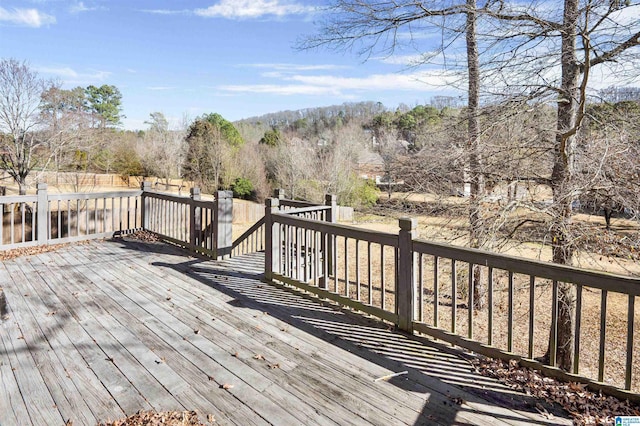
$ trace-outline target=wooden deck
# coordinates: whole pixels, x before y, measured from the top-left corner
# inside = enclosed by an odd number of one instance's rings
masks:
[[[322,303],[295,292],[272,287],[261,282],[262,254],[256,254],[219,262],[194,258],[166,244],[116,240],[66,246],[58,251],[18,258],[0,264],[0,286],[5,289],[7,312],[0,324],[0,425],[62,425],[69,420],[75,425],[93,425],[144,410],[197,410],[203,422],[210,413],[218,424],[257,425],[324,425],[521,424],[571,424],[566,418],[540,416],[533,401],[475,373],[468,362],[445,346],[390,330],[382,323]],[[374,379],[404,370],[408,373],[386,381]]]

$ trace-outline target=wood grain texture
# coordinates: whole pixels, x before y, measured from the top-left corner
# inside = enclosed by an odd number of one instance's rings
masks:
[[[214,414],[217,424],[257,425],[274,424],[337,425],[506,424],[570,424],[565,418],[544,419],[534,410],[535,402],[475,373],[469,364],[449,348],[395,331],[380,322],[290,289],[270,286],[261,281],[265,258],[261,253],[220,261],[197,259],[167,244],[122,239],[67,246],[61,250],[12,260],[0,264],[0,287],[4,287],[8,304],[7,318],[0,326],[0,424],[61,424],[70,419],[74,425],[110,420],[143,409],[196,409],[204,421],[207,414]],[[374,379],[401,371],[407,374],[380,381]]]

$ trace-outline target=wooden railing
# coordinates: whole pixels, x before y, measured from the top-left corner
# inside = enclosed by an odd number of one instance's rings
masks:
[[[140,197],[143,191],[119,191],[92,193],[49,194],[46,184],[38,184],[37,195],[15,196],[0,196],[0,212],[4,221],[0,230],[0,249],[8,249],[28,246],[59,243],[111,236],[117,233],[129,232],[141,228],[141,214]]]
[[[284,211],[291,215],[316,220],[333,222],[336,218],[337,207],[334,196],[327,196],[325,206],[319,206],[316,204],[304,201],[285,199],[282,190],[276,190],[276,194],[280,196],[278,206],[279,211]],[[232,256],[237,256],[266,250],[265,249],[265,237],[264,216],[259,220],[232,243]]]
[[[151,191],[151,184],[146,181],[143,185],[142,199],[143,205],[143,225],[144,229],[154,233],[166,240],[195,252],[211,256],[215,258],[221,258],[230,255],[232,246],[231,238],[232,232],[232,193],[228,191],[217,191],[213,201],[202,200],[199,188],[192,188],[190,198]]]
[[[640,402],[640,359],[635,356],[640,339],[635,325],[638,316],[635,307],[636,298],[640,296],[640,279],[603,273],[483,251],[423,241],[415,237],[415,220],[401,218],[399,234],[377,232],[298,216],[299,209],[280,210],[281,199],[269,199],[266,206],[265,223],[266,246],[265,257],[265,279],[295,286],[395,324],[408,332],[419,332],[483,355],[505,359],[516,359],[547,374],[568,380],[586,383],[592,388]],[[558,288],[563,282],[576,286],[573,364],[569,373],[556,367],[558,346]],[[474,309],[474,273],[479,274],[487,291],[482,296],[484,309]],[[548,359],[543,359],[548,350]]]
[[[36,195],[0,197],[3,225],[0,229],[0,249],[104,237],[144,229],[189,250],[218,258],[237,253],[265,250],[265,279],[295,286],[390,322],[409,332],[420,332],[477,353],[504,359],[518,359],[522,363],[567,380],[587,383],[590,387],[640,402],[640,359],[635,356],[640,341],[635,305],[640,293],[640,279],[620,276],[477,250],[423,241],[415,237],[416,221],[401,218],[399,234],[372,231],[335,223],[336,199],[329,195],[324,205],[273,198],[266,201],[264,223],[258,222],[232,244],[231,237],[232,201],[230,192],[219,191],[214,201],[202,200],[198,189],[194,187],[189,198],[150,191],[150,183],[143,183],[142,190],[81,194],[48,194],[46,184],[40,184]],[[570,372],[557,369],[559,289],[565,283],[575,286],[574,362]],[[474,274],[479,274],[487,291],[481,296],[486,308],[474,309]],[[264,225],[264,244],[260,233]],[[548,359],[540,360],[548,352]]]
[[[0,210],[4,224],[0,229],[0,250],[108,237],[143,229],[154,233],[163,239],[196,252],[218,258],[230,255],[231,247],[232,194],[228,191],[217,191],[215,201],[202,201],[198,187],[191,189],[191,197],[184,197],[151,191],[151,182],[143,182],[141,190],[87,193],[48,194],[47,184],[38,184],[36,195],[0,197]]]
[[[238,256],[263,251],[265,246],[264,229],[264,216],[255,223],[232,243],[231,252],[231,256]]]

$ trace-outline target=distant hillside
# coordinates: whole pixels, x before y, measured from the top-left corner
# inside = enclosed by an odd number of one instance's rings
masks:
[[[263,125],[268,127],[291,128],[308,126],[316,122],[321,122],[326,125],[339,120],[346,122],[354,118],[357,118],[363,121],[371,120],[374,116],[388,110],[385,106],[379,102],[367,101],[368,102],[346,103],[338,105],[302,109],[293,111],[289,110],[270,113],[259,116],[239,120],[234,123],[240,124]]]

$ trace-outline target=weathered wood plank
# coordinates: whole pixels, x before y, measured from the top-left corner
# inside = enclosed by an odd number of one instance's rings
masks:
[[[31,342],[34,337],[30,334],[24,335],[21,326],[22,317],[19,310],[12,310],[9,320],[3,323],[0,327],[3,343],[8,356],[9,362],[19,389],[28,411],[30,421],[34,424],[63,424],[64,420],[58,410],[35,360],[29,350],[27,342]],[[10,302],[21,296],[13,291],[12,285],[4,289]],[[28,421],[26,418],[19,421]]]
[[[54,262],[58,260],[55,254],[43,254],[39,256],[41,263],[35,261],[31,263],[43,268],[38,271],[47,276],[49,285],[52,292],[58,289],[60,308],[66,310],[73,321],[69,320],[64,323],[63,331],[80,355],[90,370],[91,375],[74,376],[74,378],[85,378],[91,385],[83,387],[83,391],[87,393],[87,398],[101,398],[105,409],[105,413],[100,413],[99,409],[100,405],[92,406],[99,411],[95,414],[101,419],[114,419],[120,417],[122,413],[131,414],[140,409],[151,409],[150,405],[113,363],[107,361],[104,353],[93,336],[80,324],[94,319],[90,311],[104,316],[105,312],[80,285],[82,278],[76,274],[70,274],[70,269],[64,268],[66,277],[62,275],[62,268]],[[108,394],[104,395],[103,389]]]
[[[154,316],[146,312],[140,312],[140,308],[130,304],[128,308],[136,311],[138,316],[146,314],[145,321],[145,326],[151,327],[155,324],[161,324],[161,328],[154,328],[153,332],[163,335],[170,333],[174,335],[164,337],[166,341],[170,341],[177,345],[176,349],[182,354],[190,358],[194,352],[199,355],[203,354],[196,360],[196,364],[205,370],[194,377],[206,380],[200,388],[205,389],[205,395],[211,397],[206,390],[211,388],[211,384],[216,384],[214,391],[220,395],[214,399],[217,404],[219,399],[223,399],[222,412],[232,412],[241,419],[238,424],[262,424],[263,420],[250,410],[245,413],[246,417],[242,418],[241,414],[248,408],[244,406],[237,407],[237,399],[233,398],[224,404],[224,401],[229,399],[224,394],[253,391],[243,389],[243,384],[238,385],[236,377],[223,366],[218,366],[217,359],[224,357],[230,357],[229,353],[219,349],[215,352],[194,346],[192,336],[197,339],[201,336],[194,334],[193,329],[183,324],[178,324],[160,308],[156,313],[160,315],[161,320],[156,321]],[[149,303],[144,299],[140,299],[140,293],[137,289],[133,290],[124,288],[118,289],[116,284],[120,281],[111,281],[94,277],[98,284],[109,290],[109,294],[120,299],[124,297],[132,297],[139,300],[142,305],[149,310]],[[226,383],[234,383],[234,388],[227,391],[219,388]],[[121,296],[114,295],[123,291]],[[167,324],[173,324],[173,327],[167,327]],[[255,392],[255,396],[259,397],[259,392]],[[209,376],[216,380],[208,380]],[[130,322],[129,326],[136,325]],[[176,328],[179,330],[176,334]],[[186,390],[181,393],[185,394]],[[191,376],[191,380],[195,379]]]
[[[265,336],[265,332],[258,332],[258,336],[246,336],[244,339],[228,335],[230,328],[222,334],[218,334],[214,328],[224,324],[224,320],[217,316],[212,328],[202,322],[199,326],[202,334],[207,336],[211,333],[216,334],[211,338],[216,341],[231,341],[256,342],[256,344],[248,347],[236,343],[226,346],[227,353],[230,354],[235,350],[239,353],[235,358],[240,359],[247,363],[259,371],[263,370],[265,374],[269,374],[270,379],[285,383],[288,380],[278,376],[286,375],[290,374],[283,362],[286,358],[295,356],[300,357],[293,348],[290,348],[290,352],[284,356],[264,349],[265,337],[269,342],[273,340],[270,335]],[[323,373],[315,373],[326,381],[343,382],[340,377],[335,378],[330,377],[333,373],[324,366],[317,364],[308,366],[304,369],[313,372],[320,367]],[[300,411],[300,407],[306,404],[302,401],[309,395],[309,387],[305,387],[297,390],[298,396],[303,400],[288,404],[293,415]],[[371,404],[364,413],[373,418],[383,419],[387,416],[386,412]],[[347,421],[347,419],[353,418],[354,412],[343,409],[341,421]],[[218,310],[208,312],[200,310],[202,318],[208,318],[212,315],[216,315]],[[176,288],[176,291],[172,291],[172,302],[178,302],[180,297]],[[282,365],[285,368],[268,369],[269,361],[272,365],[277,363]],[[195,295],[192,300],[189,300],[184,303],[185,308],[198,301]],[[326,399],[323,404],[340,404],[340,402]],[[412,423],[417,415],[415,410],[410,418],[412,419],[404,423]],[[265,360],[257,360],[253,358],[257,354],[264,356]],[[181,305],[175,309],[176,314],[184,312]],[[159,293],[155,296],[164,300],[165,293]],[[138,268],[134,268],[130,273],[135,274]],[[241,323],[243,319],[235,319],[235,322]],[[144,280],[143,275],[135,279]],[[366,402],[360,405],[366,406],[370,403]],[[197,318],[191,318],[193,321],[198,322]],[[399,422],[398,417],[394,421]],[[392,420],[387,417],[387,421]]]
[[[246,402],[254,411],[265,418],[277,418],[286,423],[295,422],[299,421],[288,412],[284,410],[279,406],[260,394],[269,383],[259,372],[267,366],[262,365],[253,372],[249,370],[244,371],[239,377],[249,386],[243,390],[244,384],[240,384],[229,390],[234,395],[238,392],[244,392],[243,398],[248,399]],[[139,287],[144,281],[144,277],[138,276],[132,282],[137,282],[138,285],[134,292],[126,289],[119,289],[129,297],[140,298],[142,289]],[[195,339],[203,338],[201,334],[196,334],[193,327],[189,327],[188,330],[182,333],[183,338],[192,341]],[[157,307],[158,311],[154,314],[158,316],[162,315],[161,321],[166,324],[172,322],[173,318],[165,314],[166,310],[162,307]],[[223,349],[218,349],[220,355],[212,358],[218,360],[224,357],[232,359],[236,364],[239,360],[228,351]],[[148,298],[142,298],[140,302],[144,301],[144,306],[147,311],[153,310]],[[136,271],[131,269],[126,272],[134,275]],[[231,373],[238,374],[238,366]],[[179,326],[176,322],[177,326],[186,328],[183,324]],[[117,287],[117,285],[114,281],[113,285]],[[251,387],[257,388],[251,391]],[[128,276],[129,280],[134,277]],[[235,381],[237,384],[237,377]]]
[[[6,338],[6,334],[3,329],[3,325],[0,319],[0,424],[18,424],[22,421],[29,419],[29,415],[12,368],[9,359],[9,348],[4,346],[4,341]]]
[[[191,300],[190,302],[196,304],[194,305],[210,303],[212,299],[206,299],[202,297],[198,296],[199,301],[198,299],[197,301]],[[434,370],[439,369],[437,370],[442,370],[441,375],[444,375],[443,376],[447,374],[447,370],[446,365],[442,366],[436,364]],[[441,395],[440,402],[445,403],[451,400],[447,399],[447,395]],[[509,415],[508,417],[519,418],[524,421],[525,417],[514,414],[513,415]],[[471,367],[465,362],[457,358],[456,358],[458,362],[463,363],[466,367],[467,371]],[[176,294],[175,287],[172,292],[173,299],[171,299],[175,302],[176,301],[175,296]],[[261,296],[256,298],[263,300],[268,299],[265,294]],[[138,266],[143,267],[148,266],[148,263],[141,262]],[[459,369],[456,371],[452,371],[452,373],[457,373],[457,375],[461,375],[461,370]],[[425,362],[430,362],[428,363],[433,364],[433,359],[425,359]],[[162,282],[167,282],[167,278],[164,274]],[[264,287],[258,282],[256,282],[256,286],[259,287]],[[479,417],[474,418],[474,423],[476,423],[479,419]],[[411,343],[416,346],[416,352],[418,344],[415,342]],[[272,316],[261,316],[263,315],[259,316],[265,318],[269,318]],[[220,318],[220,311],[216,311],[218,314],[218,318]],[[388,370],[383,374],[387,374],[389,372]],[[338,380],[337,378],[336,382],[340,382],[339,378]],[[220,280],[226,283],[228,281]],[[331,355],[335,357],[335,353]],[[411,354],[409,355],[415,356],[415,354]],[[464,392],[461,396],[465,396]],[[460,377],[461,382],[462,381],[462,377]],[[449,357],[452,359],[455,357]],[[471,376],[473,375],[469,374],[467,375]],[[223,277],[218,277],[221,278],[225,278]],[[442,391],[443,393],[446,391]],[[267,291],[263,292],[266,293]],[[468,380],[468,377],[467,379],[464,380]],[[448,389],[447,392],[449,391]]]
[[[262,254],[219,262],[190,258],[168,245],[121,241],[64,247],[61,251],[12,262],[24,276],[40,276],[26,287],[31,296],[23,300],[32,314],[29,326],[38,327],[52,351],[65,350],[52,356],[37,355],[42,361],[60,359],[63,367],[76,358],[95,378],[93,382],[72,381],[76,388],[95,385],[114,395],[111,405],[128,414],[143,408],[143,400],[148,408],[168,409],[167,399],[180,407],[214,414],[219,424],[477,424],[482,425],[563,423],[563,418],[548,420],[521,407],[514,409],[500,406],[510,398],[523,398],[490,380],[476,375],[468,364],[447,348],[389,330],[384,324],[319,301],[296,290],[274,288],[260,282],[264,265]],[[404,375],[376,383],[374,379],[397,371],[408,371]],[[39,321],[37,312],[50,310],[58,305],[58,312]],[[123,402],[125,386],[136,404]],[[22,390],[14,377],[9,385]],[[21,407],[30,413],[30,400]],[[226,390],[219,387],[224,383],[235,385]],[[454,402],[455,397],[463,400],[461,406]],[[46,367],[59,375],[60,369]],[[0,266],[0,286],[4,274]],[[504,399],[492,399],[491,393]],[[5,341],[0,339],[0,353]]]
[[[55,402],[57,408],[64,419],[86,424],[92,424],[98,422],[87,402],[91,398],[80,397],[86,389],[78,389],[71,377],[80,370],[78,366],[83,362],[81,357],[69,358],[73,344],[67,339],[58,323],[57,318],[64,318],[65,312],[58,313],[59,306],[40,294],[43,279],[27,264],[24,257],[14,260],[13,265],[8,267],[13,277],[18,277],[23,285],[22,290],[28,293],[32,300],[38,300],[38,305],[46,309],[32,309],[33,303],[27,304],[20,298],[14,298],[15,306],[21,317],[20,322],[23,327],[31,330],[33,341],[27,341],[31,353]],[[93,399],[94,404],[100,400]],[[20,268],[11,271],[15,267]]]
[[[278,365],[269,375],[270,379],[287,387],[292,369],[303,368],[308,371],[315,372],[321,379],[342,383],[343,379],[339,376],[333,377],[334,373],[326,367],[310,359],[304,367],[299,367],[297,362],[290,362],[296,358],[300,358],[300,354],[292,347],[287,351],[273,351],[276,340],[258,329],[258,324],[253,328],[257,332],[253,335],[246,335],[235,329],[233,324],[224,324],[229,318],[223,317],[217,309],[212,311],[198,310],[201,318],[209,318],[214,314],[216,320],[211,325],[199,320],[197,316],[189,318],[183,309],[190,306],[191,310],[200,303],[195,296],[190,300],[182,301],[179,292],[176,288],[172,293],[172,303],[176,303],[175,312],[187,321],[191,320],[202,334],[223,345],[229,354],[238,354],[234,357],[242,360],[258,371],[263,370],[268,373],[270,366]],[[320,417],[318,413],[309,409],[305,400],[310,394],[309,387],[305,386],[302,390],[298,389],[296,393],[298,397],[292,403],[291,398],[285,399],[287,392],[283,392],[280,387],[279,399],[288,403],[278,402],[281,406],[290,410],[291,414],[304,421],[310,416]],[[378,409],[374,405],[365,412],[373,418],[383,418],[388,414],[384,412],[378,413]],[[354,415],[350,412],[344,411],[341,421],[345,421]],[[417,414],[415,410],[405,423],[413,423]],[[339,401],[328,400],[324,403],[340,404]],[[394,419],[397,424],[403,416],[399,416]],[[305,418],[298,417],[303,412],[307,414]],[[155,297],[164,297],[159,294]],[[274,389],[275,385],[269,388]]]
[[[177,335],[155,334],[150,324],[156,324],[160,327],[166,329],[158,320],[143,313],[137,317],[132,314],[141,312],[135,305],[127,304],[127,308],[116,304],[114,300],[102,296],[99,303],[115,317],[122,321],[130,331],[135,331],[140,338],[140,343],[150,349],[154,356],[148,360],[154,364],[175,366],[172,372],[178,378],[182,379],[178,387],[171,387],[172,395],[190,409],[198,409],[202,412],[214,414],[216,419],[225,423],[232,423],[221,410],[212,403],[208,401],[197,392],[189,392],[195,388],[199,388],[198,381],[194,381],[195,378],[207,377],[204,371],[196,370],[194,365],[187,362],[184,356],[187,352],[186,344],[174,348],[165,342],[183,342],[182,337]],[[109,291],[110,284],[101,280],[92,282],[96,285],[101,285],[102,291]],[[224,408],[231,410],[234,406],[227,404]],[[111,324],[115,327],[123,327],[116,324]],[[190,385],[186,381],[194,382]],[[117,291],[113,290],[112,294]]]

